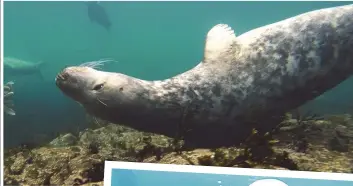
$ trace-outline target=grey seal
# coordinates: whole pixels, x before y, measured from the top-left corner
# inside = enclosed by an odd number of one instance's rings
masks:
[[[198,65],[187,71],[165,80],[147,81],[119,73],[101,71],[94,68],[90,65],[72,66],[63,69],[56,77],[56,84],[64,94],[81,104],[87,112],[102,119],[134,128],[141,131],[156,133],[172,137],[178,136],[184,138],[186,146],[199,147],[216,147],[233,145],[242,141],[249,135],[250,129],[254,127],[262,131],[270,130],[277,126],[277,122],[265,122],[280,116],[286,112],[299,106],[331,89],[349,77],[353,72],[353,5],[347,5],[312,11],[252,30],[237,37],[232,29],[227,24],[219,24],[213,27],[207,34],[204,50],[204,57]]]
[[[41,70],[44,65],[46,65],[46,63],[42,62],[31,62],[24,60],[12,57],[5,57],[4,60],[4,71],[10,75],[15,76],[32,75],[36,75],[42,79],[44,79]]]
[[[109,31],[111,29],[112,25],[112,23],[104,7],[97,2],[92,2],[88,1],[86,2],[85,2],[87,6],[87,14],[89,19],[92,23],[96,23],[104,28]]]

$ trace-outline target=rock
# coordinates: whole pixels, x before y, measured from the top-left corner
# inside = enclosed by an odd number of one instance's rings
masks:
[[[13,173],[11,174],[17,175],[21,174],[26,164],[28,158],[26,157],[25,153],[20,152],[20,153],[17,154],[13,163],[10,168],[10,171]]]
[[[221,166],[248,167],[274,169],[293,169],[305,171],[342,172],[348,173],[352,172],[353,152],[348,150],[341,152],[335,151],[328,147],[330,140],[335,138],[339,140],[345,139],[352,140],[350,133],[353,129],[349,124],[344,125],[343,122],[350,123],[345,115],[345,119],[335,116],[339,123],[325,120],[311,120],[305,126],[316,125],[320,130],[308,126],[300,135],[304,135],[308,145],[305,152],[297,152],[290,141],[300,139],[291,137],[297,135],[297,130],[282,131],[274,136],[279,142],[268,146],[274,153],[265,157],[264,161],[260,163],[244,158],[244,146],[215,149],[190,149],[186,151],[175,151],[171,139],[164,136],[145,133],[140,132],[114,124],[110,124],[94,130],[88,129],[81,132],[78,138],[70,134],[63,135],[54,140],[46,147],[38,147],[33,149],[21,148],[4,153],[4,183],[8,185],[97,185],[103,185],[104,160],[117,161],[122,161],[173,164],[195,165],[206,164]],[[349,149],[353,148],[351,143],[344,143]],[[286,123],[294,123],[293,119]],[[256,148],[257,144],[250,147]]]

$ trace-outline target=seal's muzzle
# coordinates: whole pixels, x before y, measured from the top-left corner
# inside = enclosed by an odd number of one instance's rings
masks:
[[[80,76],[81,75],[77,73],[79,72],[73,67],[68,67],[64,69],[56,76],[55,80],[56,84],[56,85],[63,93],[77,101],[79,101],[82,96],[82,91],[84,91],[83,86],[84,85],[79,85],[83,83],[83,82],[79,80]]]

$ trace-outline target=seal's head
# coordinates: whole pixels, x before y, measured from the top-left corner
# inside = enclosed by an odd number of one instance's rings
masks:
[[[55,80],[56,81],[56,85],[60,88],[63,93],[83,105],[91,104],[96,102],[99,98],[106,91],[105,86],[107,86],[107,79],[108,77],[106,73],[99,71],[89,67],[84,67],[79,66],[75,67],[68,67],[61,71],[57,76]]]
[[[143,82],[135,78],[123,74],[100,71],[89,66],[72,66],[64,69],[58,74],[55,80],[58,88],[67,96],[73,99],[82,105],[87,110],[95,115],[100,115],[107,111],[107,107],[111,110],[113,108],[118,111],[125,109],[134,107],[138,101],[141,101],[141,95],[147,90],[142,84]]]

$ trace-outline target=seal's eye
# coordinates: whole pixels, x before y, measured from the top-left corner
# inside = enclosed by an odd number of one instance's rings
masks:
[[[102,89],[104,86],[103,82],[102,84],[97,84],[99,85],[94,86],[93,90],[97,91]]]

